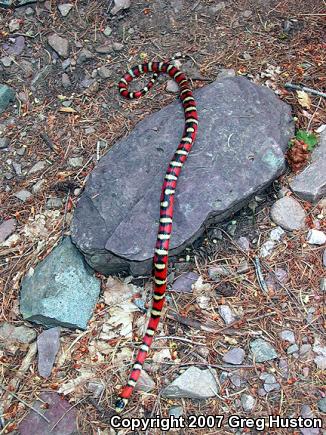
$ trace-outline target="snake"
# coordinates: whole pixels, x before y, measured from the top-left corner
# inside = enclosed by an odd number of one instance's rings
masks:
[[[137,99],[145,95],[152,87],[161,73],[168,74],[179,86],[179,95],[183,108],[185,121],[183,134],[179,144],[167,167],[163,181],[160,199],[160,206],[159,223],[153,258],[153,295],[149,321],[126,385],[121,389],[115,404],[115,412],[120,413],[125,409],[133,393],[151,345],[160,320],[164,304],[167,287],[168,259],[169,247],[172,230],[174,201],[178,177],[195,141],[198,128],[198,118],[195,100],[188,80],[184,72],[177,68],[174,63],[175,59],[187,57],[181,55],[162,62],[148,62],[133,67],[126,72],[120,80],[118,84],[119,91],[121,96],[128,99]],[[152,72],[152,77],[145,87],[134,92],[128,90],[129,83],[141,75]]]

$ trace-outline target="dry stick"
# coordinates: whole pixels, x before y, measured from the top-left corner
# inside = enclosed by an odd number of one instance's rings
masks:
[[[283,86],[286,88],[295,90],[299,90],[315,95],[326,98],[326,93],[321,92],[311,88],[300,85],[296,85],[291,83],[287,83]]]
[[[11,395],[26,406],[32,410],[49,423],[50,423],[50,420],[44,415],[39,411],[32,406],[30,405],[14,393],[5,388],[2,384],[0,384],[0,388],[6,392],[7,393]]]
[[[52,150],[50,151],[55,151],[55,147],[54,144],[47,134],[43,132],[39,132],[40,136],[43,140],[46,145]]]

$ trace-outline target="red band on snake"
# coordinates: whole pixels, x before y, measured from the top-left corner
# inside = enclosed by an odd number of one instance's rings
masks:
[[[127,383],[123,388],[115,404],[115,409],[118,414],[125,408],[132,394],[153,340],[154,335],[159,323],[164,303],[167,284],[168,258],[169,245],[172,227],[174,198],[178,177],[195,140],[198,126],[198,119],[195,100],[185,74],[172,64],[173,59],[167,62],[151,62],[133,67],[120,79],[118,86],[121,95],[128,99],[140,98],[152,87],[160,73],[166,73],[179,85],[180,97],[183,106],[185,118],[185,126],[181,140],[166,170],[160,200],[160,214],[159,225],[153,260],[154,272],[154,280],[153,299],[149,322],[142,343],[138,352]],[[143,89],[133,92],[128,92],[128,84],[135,78],[147,72],[154,72],[153,77]]]

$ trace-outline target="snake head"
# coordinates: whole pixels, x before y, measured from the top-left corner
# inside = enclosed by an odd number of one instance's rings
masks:
[[[116,400],[115,405],[115,409],[116,413],[121,413],[124,409],[126,406],[128,402],[128,399],[122,398],[120,398]]]

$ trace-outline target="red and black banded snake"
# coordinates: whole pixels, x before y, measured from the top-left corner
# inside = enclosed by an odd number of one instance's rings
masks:
[[[180,142],[167,168],[162,187],[160,202],[160,214],[159,225],[153,260],[154,272],[154,278],[153,299],[148,326],[139,349],[127,383],[122,389],[115,403],[115,412],[120,413],[125,408],[132,394],[153,340],[154,335],[159,323],[164,303],[167,284],[168,259],[169,245],[172,228],[174,198],[178,177],[195,140],[198,126],[198,119],[196,105],[189,83],[184,73],[172,63],[175,58],[170,60],[165,62],[151,62],[138,65],[130,69],[120,80],[118,85],[121,96],[129,99],[139,98],[146,94],[156,81],[160,73],[166,73],[179,85],[180,97],[183,107],[185,119],[184,131]],[[133,92],[128,92],[128,84],[134,79],[145,73],[154,72],[153,76],[146,86],[140,90]]]

